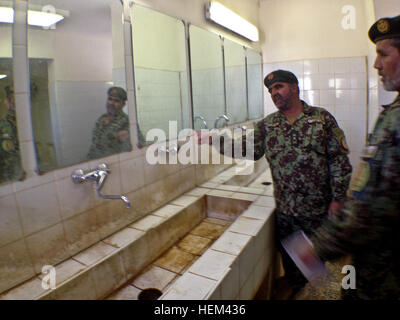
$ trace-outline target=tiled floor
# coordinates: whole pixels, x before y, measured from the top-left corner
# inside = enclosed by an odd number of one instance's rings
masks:
[[[159,257],[139,275],[133,279],[129,280],[126,284],[105,299],[112,300],[138,300],[138,297],[142,290],[149,288],[154,288],[164,292],[169,285],[183,274],[212,244],[231,224],[231,221],[213,218],[206,218],[194,228],[184,237]]]
[[[342,279],[344,275],[341,272],[344,265],[350,264],[350,257],[346,256],[334,261],[329,261],[325,264],[328,270],[329,270],[330,276],[322,281],[321,285],[314,287],[308,284],[295,296],[295,300],[341,300],[341,287]]]
[[[350,258],[346,256],[339,259],[335,261],[329,261],[325,264],[328,270],[329,270],[330,276],[324,279],[319,286],[313,286],[309,283],[294,296],[291,300],[341,300],[341,283],[343,276],[341,272],[343,266],[350,263]],[[286,300],[289,298],[290,292],[275,292],[276,297],[273,297],[273,299],[281,300],[280,299]]]

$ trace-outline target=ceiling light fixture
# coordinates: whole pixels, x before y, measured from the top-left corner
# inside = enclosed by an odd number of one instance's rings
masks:
[[[0,74],[0,80],[8,77],[6,76],[8,75],[2,74]]]
[[[237,14],[216,1],[211,1],[205,4],[205,13],[206,19],[210,20],[240,35],[256,43],[259,39],[258,28]]]
[[[12,8],[4,7],[0,7],[0,22],[7,23],[13,23],[14,19],[14,11]]]
[[[28,25],[42,27],[47,28],[59,22],[64,19],[63,14],[40,11],[28,10]],[[14,23],[14,9],[6,7],[0,7],[0,22],[5,23]]]

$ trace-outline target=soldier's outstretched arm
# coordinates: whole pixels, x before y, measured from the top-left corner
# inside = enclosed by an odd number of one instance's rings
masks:
[[[241,139],[232,139],[232,135],[229,137],[222,135],[218,136],[219,141],[216,145],[216,147],[220,153],[228,156],[245,158],[251,160],[258,160],[264,156],[265,152],[265,138],[266,134],[264,124],[264,120],[255,123],[254,130],[248,130],[249,132],[241,137]],[[241,154],[235,150],[239,145],[241,142]]]

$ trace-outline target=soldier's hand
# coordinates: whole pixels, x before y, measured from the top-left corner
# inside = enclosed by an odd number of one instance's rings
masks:
[[[126,130],[121,130],[116,133],[116,135],[117,139],[121,142],[122,142],[126,141],[129,137],[129,132]]]
[[[207,144],[207,143],[211,145],[212,143],[212,136],[210,131],[206,130],[202,130],[200,131],[196,131],[196,139],[198,144]]]
[[[341,210],[343,206],[343,204],[335,201],[332,201],[330,204],[328,211],[328,215],[330,218],[335,214]]]

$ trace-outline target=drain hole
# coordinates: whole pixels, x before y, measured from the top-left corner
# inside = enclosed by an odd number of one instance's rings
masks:
[[[267,186],[272,184],[272,182],[262,182],[262,184]]]
[[[162,293],[159,289],[153,288],[148,288],[143,290],[142,290],[138,296],[138,300],[157,300],[162,294]]]

